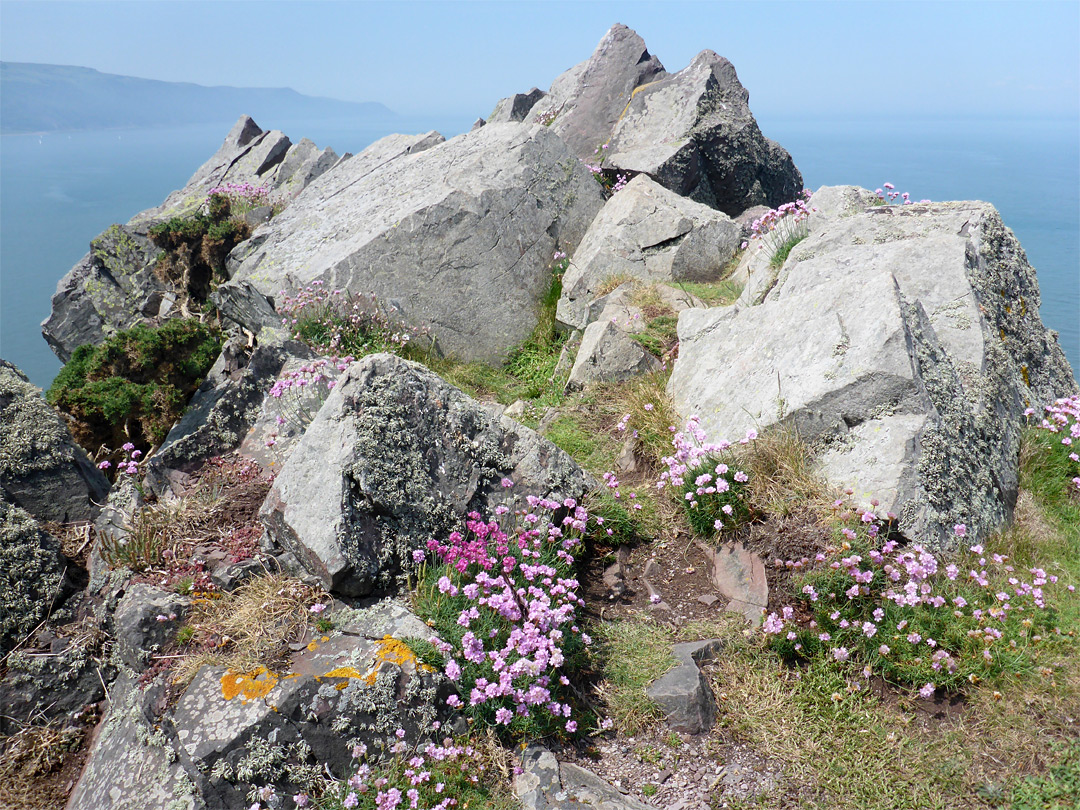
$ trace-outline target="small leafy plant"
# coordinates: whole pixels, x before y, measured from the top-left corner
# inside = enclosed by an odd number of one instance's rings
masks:
[[[808,233],[807,220],[811,212],[807,202],[813,193],[808,189],[803,189],[802,198],[782,205],[775,209],[769,211],[751,224],[752,234],[750,240],[741,244],[744,249],[754,242],[769,255],[770,267],[777,268],[783,265],[794,246],[807,237]]]

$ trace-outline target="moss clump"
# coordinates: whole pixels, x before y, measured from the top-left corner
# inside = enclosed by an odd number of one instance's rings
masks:
[[[250,236],[251,228],[245,221],[232,215],[230,199],[223,194],[210,195],[206,212],[201,211],[189,217],[175,217],[149,228],[148,235],[153,244],[163,250],[153,270],[160,279],[174,287],[191,302],[202,305],[218,282],[226,280],[225,261],[231,249]]]
[[[194,320],[170,320],[160,327],[140,325],[116,334],[99,346],[84,345],[77,348],[47,393],[48,402],[70,416],[72,433],[78,442],[93,453],[101,446],[116,448],[127,442],[142,446],[161,443],[220,352],[222,340],[220,330]]]

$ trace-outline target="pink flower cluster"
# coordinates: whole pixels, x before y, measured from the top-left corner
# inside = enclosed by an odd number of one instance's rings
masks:
[[[782,205],[769,211],[751,223],[752,234],[749,241],[742,243],[741,248],[746,249],[751,242],[758,242],[759,249],[768,248],[773,251],[794,236],[806,236],[806,221],[813,209],[806,205],[813,193],[808,189],[804,189],[801,193],[802,198]]]
[[[858,533],[845,528],[843,547],[829,555],[818,553],[815,559],[783,562],[789,569],[809,571],[801,591],[801,611],[789,606],[766,617],[762,631],[790,653],[807,656],[817,651],[841,661],[858,651],[860,661],[895,680],[917,683],[933,672],[936,684],[923,685],[924,698],[942,685],[954,687],[971,676],[998,673],[1005,662],[1040,640],[1036,625],[1050,626],[1044,588],[1058,579],[1036,567],[1021,575],[1002,554],[987,555],[981,544],[972,545],[964,555],[946,564],[922,545],[903,547],[891,538],[877,546],[873,541],[891,522],[864,511],[875,520]],[[964,538],[967,526],[957,523],[953,536]]]
[[[1045,416],[1035,427],[1060,438],[1060,444],[1072,465],[1071,473],[1076,473],[1071,479],[1075,492],[1080,493],[1080,441],[1080,395],[1075,394],[1069,397],[1059,399],[1044,408]],[[1034,414],[1034,410],[1029,408],[1025,413],[1029,417]]]
[[[900,198],[903,205],[911,205],[913,203],[908,192],[902,193],[895,191],[895,186],[891,183],[885,182],[882,187],[875,190],[875,194],[886,204],[895,204],[897,199]],[[921,199],[918,203],[925,204],[932,202],[928,199]]]
[[[127,442],[121,448],[125,455],[123,459],[117,463],[117,472],[130,476],[138,475],[139,467],[138,459],[142,456],[142,451],[135,448],[133,443]],[[107,459],[98,463],[97,467],[102,470],[108,470],[113,464]]]
[[[573,708],[559,695],[569,682],[562,670],[573,650],[592,643],[577,624],[577,611],[584,603],[578,592],[580,585],[573,573],[576,553],[589,520],[588,511],[574,500],[557,501],[528,496],[529,511],[515,513],[515,525],[507,532],[496,520],[484,521],[478,513],[469,514],[465,532],[454,532],[443,542],[429,540],[427,547],[443,565],[429,576],[442,599],[449,600],[457,614],[454,627],[437,627],[443,637],[430,640],[444,657],[446,674],[468,698],[465,704],[457,694],[447,701],[453,707],[462,707],[496,725],[510,726],[518,719],[544,717],[557,720],[569,733],[576,730],[578,722],[569,719]]]
[[[336,377],[347,368],[354,358],[348,355],[344,357],[322,357],[301,366],[297,370],[286,372],[275,381],[269,392],[271,397],[282,401],[282,413],[275,418],[280,428],[288,425],[301,432],[311,422],[319,408],[336,384]],[[275,445],[279,436],[275,432],[267,442],[267,446]]]

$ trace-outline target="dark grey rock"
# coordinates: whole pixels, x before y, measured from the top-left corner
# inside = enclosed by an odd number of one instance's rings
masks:
[[[533,105],[528,116],[531,123],[550,122],[550,128],[564,140],[575,155],[589,162],[600,161],[596,151],[608,141],[613,130],[634,94],[640,88],[667,75],[660,61],[649,53],[641,36],[624,25],[616,24],[605,34],[588,60],[571,68],[556,78],[547,94]]]
[[[898,514],[901,531],[910,539],[936,548],[955,544],[952,525],[966,523],[970,543],[979,541],[1009,520],[1018,492],[1017,462],[1024,410],[1078,390],[1057,338],[1040,322],[1038,282],[1018,241],[990,204],[973,202],[864,207],[858,204],[869,192],[824,194],[820,212],[808,218],[809,237],[795,246],[757,306],[685,311],[679,319],[680,352],[668,387],[678,411],[686,416],[696,414],[714,442],[778,424],[789,425],[818,450],[820,469],[836,487],[851,487],[862,505],[877,497],[880,511]],[[866,318],[866,302],[873,302],[874,318]]]
[[[114,636],[116,652],[123,663],[134,671],[141,672],[149,666],[153,655],[162,650],[175,635],[190,610],[191,598],[146,584],[138,583],[127,587],[117,607],[114,618]]]
[[[772,208],[795,199],[802,190],[802,178],[787,151],[763,136],[748,107],[749,94],[739,81],[733,64],[708,49],[698,54],[689,66],[675,74],[662,77],[634,93],[612,133],[606,165],[615,170],[647,174],[664,187],[735,216],[752,206],[766,205]]]
[[[287,209],[233,251],[229,260],[230,288],[245,282],[266,297],[322,280],[328,289],[344,289],[361,296],[372,295],[399,320],[413,327],[429,329],[440,351],[465,359],[498,363],[535,328],[542,299],[551,286],[550,264],[555,251],[572,252],[603,202],[601,189],[555,134],[542,127],[493,123],[433,147],[428,136],[388,136],[320,177]]]
[[[74,442],[58,413],[45,402],[40,391],[12,364],[0,360],[0,498],[17,505],[40,521],[73,522],[94,519],[109,490],[109,482]]]
[[[386,353],[367,357],[349,366],[279,473],[259,514],[272,541],[295,554],[324,587],[348,595],[361,595],[393,585],[400,571],[409,569],[411,552],[459,527],[466,512],[492,513],[496,505],[527,495],[580,499],[589,486],[586,476],[567,454],[534,432],[482,406],[422,366]],[[512,491],[500,485],[505,476],[516,482]]]
[[[519,93],[499,101],[488,118],[487,123],[525,122],[532,108],[547,94],[535,87],[526,93]]]
[[[171,473],[189,473],[211,456],[224,454],[241,446],[254,428],[272,386],[287,365],[298,366],[315,358],[313,353],[301,343],[284,339],[280,332],[272,336],[266,331],[255,347],[248,347],[243,339],[233,339],[227,342],[203,384],[193,397],[183,417],[170,431],[161,447],[146,463],[147,484],[158,496],[173,488]]]
[[[691,642],[674,645],[673,654],[680,664],[647,687],[647,694],[665,713],[667,725],[674,730],[691,734],[705,733],[711,728],[716,712],[715,699],[699,664],[711,659],[720,649],[721,643],[717,638],[705,641]]]

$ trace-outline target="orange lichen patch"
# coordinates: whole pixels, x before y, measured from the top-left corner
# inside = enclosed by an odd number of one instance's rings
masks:
[[[368,673],[364,677],[364,682],[369,685],[374,684],[377,673],[387,663],[402,667],[409,663],[418,664],[414,653],[404,642],[389,635],[385,635],[382,639],[377,642],[377,649],[375,653],[375,661]]]
[[[247,673],[237,673],[230,670],[221,678],[222,693],[224,700],[232,700],[239,695],[244,701],[264,698],[277,685],[279,677],[260,665],[257,669]]]
[[[318,647],[318,642],[313,640],[306,646],[306,650],[314,652]]]
[[[346,666],[338,667],[324,674],[322,677],[349,678],[359,679],[363,677],[355,668]]]

